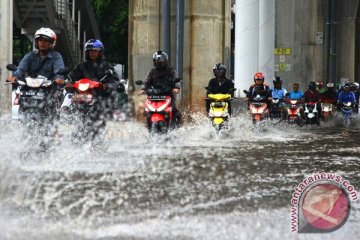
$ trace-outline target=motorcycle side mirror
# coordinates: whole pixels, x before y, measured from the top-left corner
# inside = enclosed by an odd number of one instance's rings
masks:
[[[229,89],[229,93],[233,93],[238,89],[234,88],[230,88],[232,89]]]
[[[182,79],[180,78],[175,78],[174,81],[176,83],[180,82]]]
[[[64,69],[60,69],[57,73],[57,74],[64,75],[70,72],[70,69],[68,68],[62,68]]]
[[[290,95],[290,93],[286,93],[285,96],[289,97]]]
[[[143,81],[142,80],[138,80],[134,82],[136,83],[134,84],[139,85],[143,85]]]
[[[107,69],[105,72],[106,75],[108,76],[112,76],[113,75],[113,71],[111,69]]]
[[[6,66],[7,70],[12,71],[16,71],[17,70],[17,66],[13,64],[7,64]]]
[[[248,94],[250,93],[246,90],[244,90],[242,91],[246,94]]]

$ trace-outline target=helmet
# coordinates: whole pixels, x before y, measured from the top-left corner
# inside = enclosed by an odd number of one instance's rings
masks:
[[[265,79],[265,78],[262,72],[257,72],[254,76],[254,83],[256,80],[260,80],[264,81]]]
[[[282,82],[279,76],[275,76],[277,77],[274,77],[273,82],[274,84],[279,83],[281,84]]]
[[[167,63],[168,61],[168,57],[167,53],[164,52],[160,50],[160,51],[155,52],[153,55],[153,61],[156,62],[160,62]]]
[[[350,90],[350,84],[348,83],[347,82],[344,86],[344,90]]]
[[[45,28],[43,27],[39,29],[35,32],[34,38],[35,40],[35,48],[38,49],[38,45],[37,41],[40,37],[46,39],[50,42],[50,48],[53,49],[54,49],[56,45],[56,41],[57,37],[55,33],[52,29],[48,28]]]
[[[360,86],[358,82],[354,82],[353,84],[355,88],[356,86],[356,89],[359,89],[359,85]]]
[[[226,67],[225,65],[221,63],[218,63],[214,65],[213,68],[213,72],[216,77],[225,77],[226,71]]]
[[[91,39],[89,40],[85,43],[85,44],[84,48],[85,52],[91,50],[96,50],[101,52],[102,54],[104,51],[104,46],[100,40],[95,39]]]
[[[158,69],[162,69],[167,66],[168,61],[168,57],[167,53],[164,52],[160,50],[153,54],[153,62],[157,70]]]
[[[329,88],[333,88],[334,86],[334,84],[332,83],[327,83],[326,87],[327,86]]]
[[[310,81],[309,88],[311,90],[315,90],[316,88],[316,83],[312,81],[311,83]]]
[[[221,63],[218,63],[214,65],[213,70],[213,71],[218,70],[222,70],[226,71],[226,66],[225,65]]]
[[[323,82],[318,81],[317,83],[316,81],[316,86],[323,86]]]

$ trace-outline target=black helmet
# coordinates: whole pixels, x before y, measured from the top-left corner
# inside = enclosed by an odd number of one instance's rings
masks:
[[[309,88],[311,90],[316,90],[316,84],[313,80],[311,83],[310,81]]]
[[[350,86],[351,87],[349,83],[346,83],[344,86],[344,90],[350,90]]]
[[[273,83],[275,83],[273,84],[280,83],[281,85],[282,81],[279,76],[277,76],[273,79]]]
[[[215,76],[221,78],[225,77],[226,71],[226,67],[225,65],[221,63],[218,63],[214,65],[213,68],[213,72]]]
[[[168,61],[168,57],[167,53],[164,52],[160,50],[153,54],[153,62],[156,69],[162,69],[167,66]]]

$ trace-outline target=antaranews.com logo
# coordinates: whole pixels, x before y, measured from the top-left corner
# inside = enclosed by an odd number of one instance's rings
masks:
[[[350,215],[351,205],[351,201],[355,201],[359,199],[358,194],[354,187],[346,180],[335,173],[316,173],[306,178],[296,187],[291,199],[292,208],[291,209],[291,231],[301,233],[323,233],[335,231],[344,225]]]

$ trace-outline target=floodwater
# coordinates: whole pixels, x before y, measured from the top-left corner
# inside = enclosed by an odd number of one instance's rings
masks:
[[[109,123],[104,147],[94,147],[89,144],[73,145],[69,140],[70,126],[63,126],[51,152],[44,155],[38,154],[23,155],[23,149],[28,149],[33,143],[23,139],[23,128],[15,121],[1,120],[0,141],[0,240],[24,239],[164,239],[357,239],[360,233],[360,202],[353,202],[349,218],[345,225],[337,231],[326,234],[300,234],[291,232],[290,201],[294,188],[308,175],[320,172],[335,172],[348,180],[358,191],[360,186],[360,128],[345,129],[330,122],[319,127],[313,126],[298,127],[279,124],[254,128],[250,120],[242,116],[233,118],[230,129],[217,136],[205,117],[196,114],[194,121],[172,132],[167,136],[150,140],[142,123],[132,122]]]

